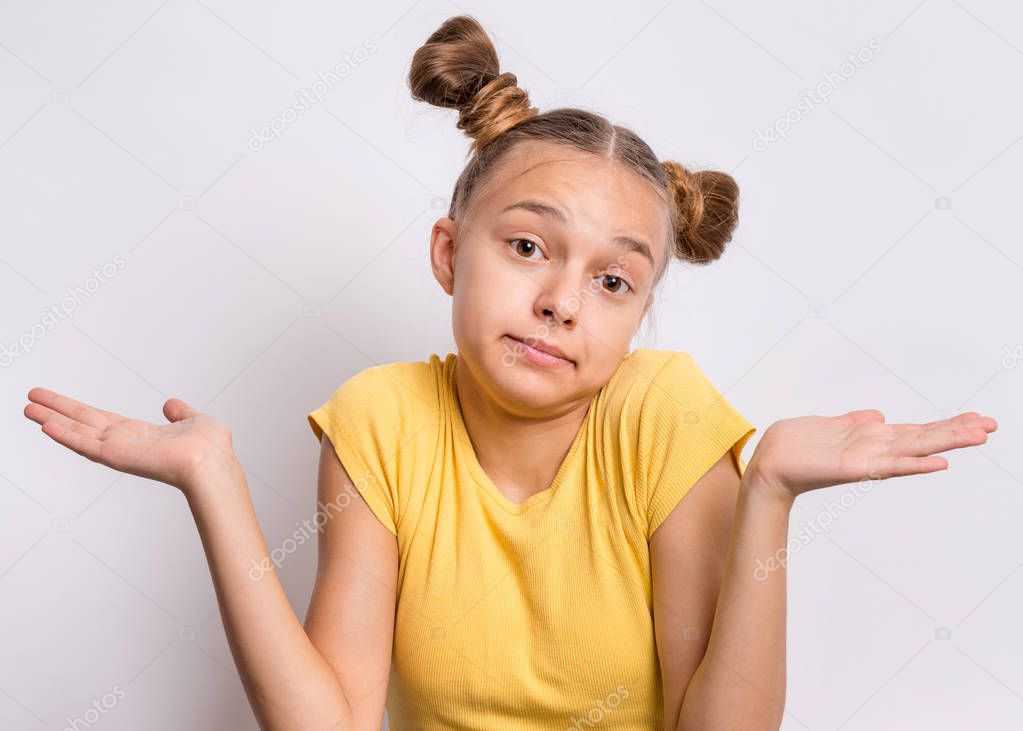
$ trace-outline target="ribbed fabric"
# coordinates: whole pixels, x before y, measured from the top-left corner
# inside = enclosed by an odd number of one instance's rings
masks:
[[[455,355],[373,366],[348,379],[307,419],[318,440],[326,431],[340,459],[374,514],[397,538],[400,559],[394,645],[387,707],[391,730],[491,729],[542,730],[585,729],[662,731],[662,692],[653,625],[649,538],[692,485],[725,453],[732,450],[741,473],[746,468],[740,452],[757,429],[725,400],[687,353],[643,348],[630,353],[607,384],[594,395],[584,421],[549,488],[518,505],[505,498],[479,465],[462,419],[454,384]]]

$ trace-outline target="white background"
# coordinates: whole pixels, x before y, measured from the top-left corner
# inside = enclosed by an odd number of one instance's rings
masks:
[[[833,522],[789,557],[787,730],[1019,728],[1023,721],[1021,488],[1023,471],[1016,459],[1023,430],[1023,247],[1019,225],[1023,136],[1023,12],[996,0],[904,0],[872,3],[637,0],[622,6],[541,2],[245,3],[238,0],[173,0],[145,3],[8,2],[0,6],[0,343],[28,342],[31,353],[4,357],[0,453],[0,728],[61,729],[118,687],[124,694],[84,729],[255,729],[226,641],[201,546],[184,499],[172,487],[115,473],[61,448],[22,415],[28,389],[39,384],[124,414],[163,423],[162,402],[178,396],[230,423],[269,547],[278,547],[314,509],[317,445],[305,419],[345,378],[371,365],[453,351],[449,301],[428,270],[427,244],[469,147],[450,113],[411,101],[404,79],[413,52],[445,18],[466,10],[481,20],[495,38],[504,70],[513,71],[541,110],[568,105],[597,110],[644,136],[661,158],[732,172],[742,189],[740,226],[723,259],[706,268],[674,264],[656,305],[656,323],[635,344],[689,351],[727,398],[759,427],[746,458],[770,422],[790,416],[880,407],[890,421],[927,421],[971,409],[996,417],[1001,427],[984,446],[951,452],[948,472],[879,482],[859,498],[838,503],[851,485],[816,491],[797,500],[789,531],[793,536],[830,509]],[[375,50],[262,150],[250,148],[251,128],[268,124],[318,77],[371,40]],[[316,566],[312,541],[288,556],[280,571],[295,610],[304,618]],[[51,328],[43,328],[44,312],[104,268],[114,272]],[[800,99],[860,50],[871,59],[831,84],[829,101],[799,110]],[[754,139],[788,114],[786,137],[756,149]]]

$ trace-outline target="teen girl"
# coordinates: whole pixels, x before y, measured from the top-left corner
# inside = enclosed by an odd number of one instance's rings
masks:
[[[949,463],[935,453],[984,443],[997,424],[974,411],[926,424],[891,424],[875,409],[781,420],[765,430],[747,465],[739,454],[756,429],[722,397],[686,352],[629,348],[672,258],[704,264],[719,259],[736,226],[738,189],[732,177],[660,160],[636,134],[588,111],[561,108],[539,114],[511,73],[500,73],[495,48],[476,20],[463,15],[447,20],[415,54],[408,77],[414,98],[459,111],[458,126],[473,139],[473,155],[456,183],[448,213],[431,228],[430,261],[434,276],[451,299],[456,354],[374,366],[348,379],[307,419],[321,446],[318,480],[319,565],[305,624],[295,615],[270,561],[226,423],[175,398],[164,403],[165,426],[129,419],[42,388],[31,389],[25,413],[51,438],[91,460],[178,487],[186,497],[204,545],[228,641],[255,715],[264,729],[378,730],[386,707],[392,729],[683,729],[687,731],[779,728],[785,699],[785,566],[762,567],[786,545],[790,509],[799,493],[839,484],[938,471]]]

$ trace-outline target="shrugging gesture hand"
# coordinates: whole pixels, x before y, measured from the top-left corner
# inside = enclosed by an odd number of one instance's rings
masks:
[[[199,412],[182,400],[173,397],[164,403],[162,411],[171,424],[157,424],[130,418],[86,404],[48,389],[36,386],[27,393],[30,402],[23,411],[26,417],[42,425],[42,431],[55,441],[90,460],[123,472],[163,482],[180,488],[187,497],[206,469],[230,464],[235,459],[230,431],[226,424],[210,414]]]
[[[997,423],[993,418],[970,411],[947,419],[919,424],[887,424],[882,411],[866,408],[831,417],[813,415],[781,420],[771,425],[760,440],[748,466],[768,487],[784,497],[793,499],[802,493],[815,489],[867,479],[880,479],[932,472],[947,469],[948,461],[936,453],[986,443],[988,433],[997,430]]]

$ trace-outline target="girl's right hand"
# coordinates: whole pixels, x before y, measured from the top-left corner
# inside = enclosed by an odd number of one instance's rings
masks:
[[[235,461],[230,428],[211,414],[199,412],[180,399],[172,398],[163,404],[163,413],[171,423],[162,425],[129,418],[85,404],[48,389],[37,387],[27,393],[30,402],[23,411],[26,417],[42,425],[42,431],[55,441],[90,460],[123,472],[163,482],[179,488],[188,496],[207,470],[231,466]]]

